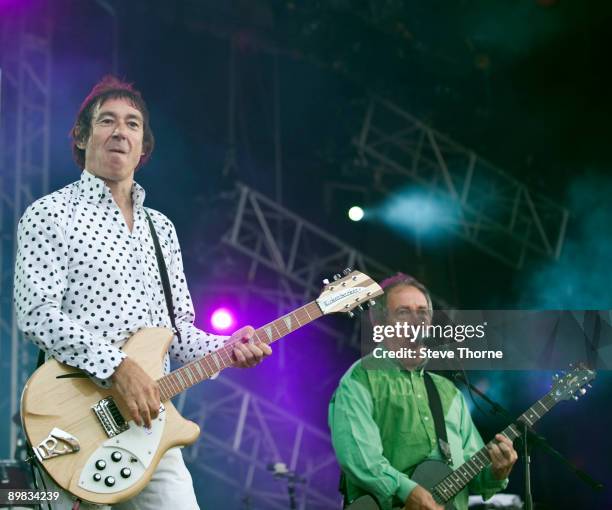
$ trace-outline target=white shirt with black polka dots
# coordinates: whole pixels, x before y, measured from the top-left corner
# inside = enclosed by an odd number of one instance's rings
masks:
[[[132,193],[134,208],[134,225],[131,233],[105,182],[85,170],[79,180],[34,202],[26,211],[19,222],[17,236],[18,245],[15,268],[14,297],[18,324],[26,337],[59,361],[84,370],[93,377],[107,379],[126,356],[119,348],[133,334],[145,327],[171,327],[158,268],[154,247],[143,205],[145,193],[142,187],[134,183]],[[227,337],[208,334],[194,326],[194,310],[184,274],[181,253],[174,225],[160,212],[147,208],[156,230],[167,267],[172,291],[176,325],[181,335],[180,341],[175,335],[169,350],[170,357],[182,363],[193,360],[221,347]]]

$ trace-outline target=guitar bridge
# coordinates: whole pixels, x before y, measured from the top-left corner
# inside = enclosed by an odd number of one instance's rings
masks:
[[[113,437],[129,429],[129,425],[123,417],[112,397],[106,397],[91,407],[109,438]]]

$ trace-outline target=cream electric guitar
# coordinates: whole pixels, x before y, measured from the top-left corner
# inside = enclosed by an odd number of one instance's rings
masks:
[[[84,501],[99,504],[115,504],[133,497],[144,488],[152,476],[160,459],[169,448],[191,444],[197,440],[200,430],[196,424],[183,418],[169,400],[190,387],[233,365],[231,345],[227,345],[164,376],[163,361],[173,337],[172,332],[164,327],[140,330],[125,343],[123,350],[141,366],[159,385],[162,404],[159,415],[149,430],[127,419],[130,415],[122,399],[111,389],[100,388],[79,370],[53,360],[46,361],[29,379],[22,395],[21,416],[27,438],[43,468],[58,485]],[[341,312],[352,314],[353,309],[368,304],[383,292],[379,285],[365,274],[347,269],[341,279],[337,274],[333,283],[327,283],[319,298],[256,330],[255,339],[269,344],[324,315]]]

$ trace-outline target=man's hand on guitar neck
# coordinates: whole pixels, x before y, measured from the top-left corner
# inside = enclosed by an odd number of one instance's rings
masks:
[[[249,368],[258,365],[265,357],[269,356],[272,352],[271,348],[266,344],[259,341],[253,343],[253,338],[255,331],[253,327],[249,326],[245,326],[234,333],[225,343],[234,345],[233,355],[235,359],[234,366],[240,368]]]
[[[489,443],[487,446],[492,463],[491,469],[494,477],[499,480],[507,478],[512,468],[518,457],[518,453],[514,450],[512,440],[501,434],[497,434],[495,437],[497,444],[493,443]]]
[[[435,502],[430,492],[418,484],[412,491],[406,500],[404,510],[444,510],[444,508]]]
[[[161,402],[159,388],[156,382],[134,361],[127,356],[116,369],[111,378],[114,387],[124,400],[135,423],[140,426],[144,423],[147,428],[151,428],[151,420],[157,418]]]

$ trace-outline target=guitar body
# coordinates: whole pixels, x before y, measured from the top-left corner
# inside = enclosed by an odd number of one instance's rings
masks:
[[[414,473],[410,478],[429,491],[453,471],[446,463],[435,460],[427,460],[418,465]],[[445,510],[456,510],[454,505],[451,501],[444,506]]]
[[[128,420],[130,414],[121,398],[111,389],[102,389],[77,369],[50,359],[34,373],[27,383],[22,396],[21,415],[26,436],[45,470],[58,485],[86,502],[111,505],[132,498],[144,488],[152,476],[161,458],[169,448],[194,443],[199,435],[199,427],[181,416],[170,401],[164,402],[162,411],[149,430]],[[138,332],[127,341],[122,350],[133,359],[155,380],[163,376],[163,361],[173,335],[170,330],[163,328],[148,328]],[[116,424],[122,425],[120,431],[111,429]],[[92,408],[98,404],[97,412]]]
[[[411,477],[412,480],[428,490],[430,490],[448,475],[452,472],[449,466],[444,462],[433,460],[427,460],[418,465]],[[375,499],[368,495],[357,498],[345,510],[381,510]],[[455,506],[451,501],[444,506],[445,510],[456,510]]]

